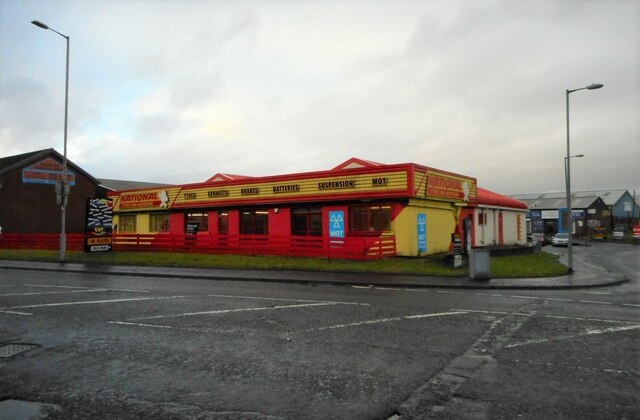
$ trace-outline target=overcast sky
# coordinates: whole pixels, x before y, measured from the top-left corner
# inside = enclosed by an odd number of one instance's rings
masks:
[[[480,186],[505,194],[565,190],[563,164],[566,151],[565,91],[601,82],[605,88],[571,93],[571,153],[586,155],[571,162],[573,190],[623,188],[640,192],[640,0],[547,1],[503,0],[434,1],[274,1],[150,0],[68,1],[4,0],[0,2],[0,157],[52,147],[63,153],[65,39],[29,23],[36,19],[71,37],[68,148],[69,159],[96,177],[171,183],[202,182],[217,172],[258,176],[329,169],[353,156],[385,163],[412,162],[476,177]]]

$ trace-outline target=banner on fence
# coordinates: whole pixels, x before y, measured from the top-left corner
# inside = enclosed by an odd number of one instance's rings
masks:
[[[85,252],[106,252],[112,250],[113,203],[111,199],[97,198],[92,198],[87,200],[87,210],[85,236]]]

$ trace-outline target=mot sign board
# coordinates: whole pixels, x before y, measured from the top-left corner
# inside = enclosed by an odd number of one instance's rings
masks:
[[[330,238],[345,238],[344,219],[344,211],[329,211],[329,228]]]
[[[92,198],[87,200],[87,211],[85,235],[85,252],[104,252],[111,251],[112,247],[112,239],[113,203],[111,199],[97,198]]]
[[[422,253],[427,251],[427,239],[426,220],[426,216],[424,213],[420,213],[416,216],[418,217],[417,222],[418,246],[418,252]]]

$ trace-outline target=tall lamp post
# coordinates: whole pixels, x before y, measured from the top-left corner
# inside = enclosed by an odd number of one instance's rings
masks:
[[[35,20],[30,23],[43,29],[52,31],[66,39],[66,72],[65,95],[64,128],[64,141],[63,164],[63,171],[61,183],[60,199],[61,211],[61,231],[60,240],[59,261],[64,263],[66,255],[66,208],[69,191],[69,186],[67,182],[67,143],[68,99],[69,77],[69,45],[70,37],[61,33],[41,22]]]
[[[602,84],[593,83],[585,87],[570,90],[566,89],[566,127],[567,147],[567,151],[565,159],[565,172],[566,190],[567,214],[569,234],[568,245],[568,268],[569,272],[573,272],[573,248],[572,233],[573,223],[572,218],[571,195],[570,159],[574,157],[570,155],[570,130],[569,95],[574,92],[582,90],[593,90],[603,88]]]

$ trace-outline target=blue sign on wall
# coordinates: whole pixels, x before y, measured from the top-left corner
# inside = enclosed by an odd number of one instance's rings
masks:
[[[527,212],[527,218],[532,219],[541,219],[542,217],[542,211],[540,210],[529,210],[531,211]]]
[[[427,240],[426,219],[426,215],[422,213],[418,213],[418,218],[417,224],[418,230],[418,252],[427,252]]]
[[[330,238],[345,238],[344,219],[344,211],[329,211],[329,228]]]

